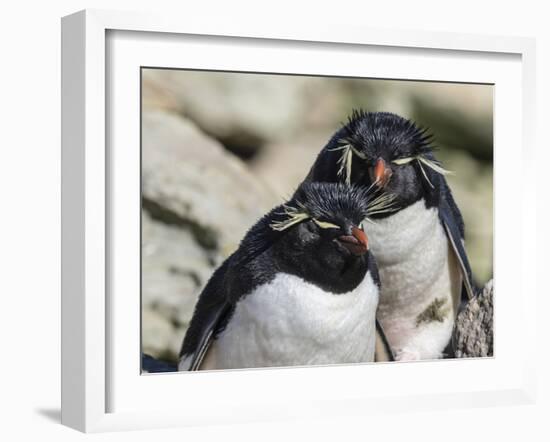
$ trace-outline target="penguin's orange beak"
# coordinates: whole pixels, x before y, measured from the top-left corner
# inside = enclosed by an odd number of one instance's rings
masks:
[[[379,187],[383,188],[387,185],[393,173],[391,169],[382,158],[378,158],[373,168],[369,169],[369,172],[371,176],[371,180]]]
[[[365,254],[368,250],[368,240],[366,235],[364,231],[359,228],[354,226],[351,230],[352,235],[345,235],[338,237],[338,241],[345,247],[355,256],[360,256]]]

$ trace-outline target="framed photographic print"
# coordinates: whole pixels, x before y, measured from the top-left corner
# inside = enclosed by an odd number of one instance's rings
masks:
[[[534,379],[531,355],[535,326],[527,315],[536,290],[527,257],[535,245],[532,195],[517,183],[529,174],[533,156],[530,134],[534,92],[534,43],[529,39],[347,28],[215,27],[206,22],[102,11],[85,11],[63,18],[63,132],[62,423],[86,432],[238,422],[332,415],[363,415],[369,413],[532,402]],[[509,259],[510,232],[514,232],[521,266]]]

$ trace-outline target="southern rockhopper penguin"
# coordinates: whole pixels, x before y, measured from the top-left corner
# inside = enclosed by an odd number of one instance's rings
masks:
[[[306,183],[299,187],[292,199],[268,213],[248,231],[237,250],[215,272],[200,295],[180,352],[179,371],[365,362],[374,361],[375,318],[379,295],[379,278],[374,258],[369,252],[367,237],[361,226],[364,219],[373,213],[383,212],[385,206],[391,198],[384,196],[371,201],[367,190],[336,183]]]
[[[411,121],[391,113],[354,111],[347,123],[335,133],[320,153],[304,182],[343,182],[373,188],[394,197],[391,210],[373,215],[373,223],[369,225],[370,247],[378,262],[382,287],[377,315],[397,361],[440,358],[447,354],[454,321],[461,301],[473,297],[475,292],[470,268],[464,247],[464,222],[444,176],[447,172],[435,158],[430,135]]]

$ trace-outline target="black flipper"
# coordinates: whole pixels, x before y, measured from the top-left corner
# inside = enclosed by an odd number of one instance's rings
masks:
[[[378,351],[375,352],[375,361],[395,361],[393,351],[386,336],[381,324],[377,318],[375,322],[376,324],[376,329],[377,341],[379,341],[382,348],[381,349],[384,354],[382,354]]]
[[[216,270],[204,289],[201,294],[196,306],[191,323],[184,339],[179,357],[192,355],[192,359],[188,371],[198,371],[209,349],[214,338],[225,326],[233,308],[226,295],[224,282],[229,260],[227,260],[221,267]]]
[[[193,356],[193,359],[189,368],[189,371],[198,371],[209,349],[213,339],[218,331],[220,323],[222,322],[225,315],[229,312],[230,308],[229,304],[225,304],[213,312],[209,322],[205,326],[196,351]]]
[[[449,188],[444,179],[442,179],[441,191],[439,209],[439,216],[458,262],[462,273],[463,285],[461,294],[462,302],[472,299],[477,293],[473,279],[472,273],[468,258],[463,244],[464,236],[464,225],[462,217]]]

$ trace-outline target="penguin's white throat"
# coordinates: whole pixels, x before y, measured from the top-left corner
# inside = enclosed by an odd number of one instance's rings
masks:
[[[437,207],[427,208],[423,198],[415,203],[399,211],[384,218],[365,223],[371,251],[374,255],[379,265],[383,266],[396,264],[405,260],[409,256],[413,254],[417,246],[430,238],[440,222],[438,216]]]

